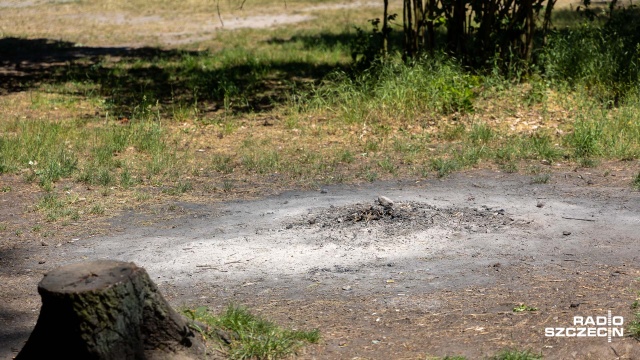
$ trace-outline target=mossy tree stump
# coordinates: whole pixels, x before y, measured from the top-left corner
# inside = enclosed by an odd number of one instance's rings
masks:
[[[103,260],[68,265],[49,272],[37,286],[42,300],[42,307],[35,329],[16,359],[123,359],[195,359],[204,357],[205,347],[198,335],[192,332],[186,319],[173,310],[159,292],[145,270],[132,263]]]

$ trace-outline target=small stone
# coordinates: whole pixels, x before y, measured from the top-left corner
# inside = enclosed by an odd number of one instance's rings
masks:
[[[320,190],[320,193],[324,194],[328,193],[328,190],[324,188]]]
[[[545,206],[545,205],[544,203],[539,201],[540,202],[537,202],[536,206],[539,208],[541,208]]]
[[[286,224],[286,229],[292,229],[293,227],[293,225],[292,224],[288,224],[287,226]]]
[[[563,231],[563,233],[561,233],[565,236],[567,236],[571,235],[571,232],[569,231]]]
[[[379,196],[378,199],[378,203],[382,206],[386,208],[389,208],[394,206],[394,202],[390,199],[387,197],[383,196]]]
[[[347,291],[351,291],[352,289],[352,287],[348,285],[345,286],[344,287],[343,285],[342,290]]]
[[[43,241],[41,241],[41,246],[48,246],[49,244],[47,242]]]
[[[43,260],[41,260],[37,262],[39,263],[37,264],[43,264],[47,261]]]

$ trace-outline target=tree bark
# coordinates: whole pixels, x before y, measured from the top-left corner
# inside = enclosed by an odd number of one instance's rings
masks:
[[[37,287],[42,299],[42,308],[35,328],[16,360],[53,358],[68,359],[197,359],[205,357],[205,347],[199,335],[192,332],[186,319],[174,311],[162,296],[144,269],[132,263],[103,260],[65,266],[47,273]]]

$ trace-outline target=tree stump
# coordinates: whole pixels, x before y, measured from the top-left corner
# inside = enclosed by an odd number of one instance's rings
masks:
[[[192,332],[186,319],[173,310],[159,292],[145,270],[132,263],[102,260],[64,266],[47,273],[37,287],[42,300],[42,308],[34,330],[16,359],[160,359],[199,359],[205,356],[205,347],[199,335]]]

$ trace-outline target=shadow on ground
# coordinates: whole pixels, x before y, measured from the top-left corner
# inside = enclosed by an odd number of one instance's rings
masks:
[[[43,86],[52,85],[47,91],[84,96],[97,96],[105,100],[109,112],[115,116],[130,117],[145,115],[150,109],[169,104],[184,106],[197,106],[200,111],[215,111],[233,103],[233,110],[239,112],[258,112],[268,110],[287,99],[292,89],[300,89],[319,81],[327,74],[336,69],[337,65],[297,61],[279,62],[258,61],[248,56],[244,62],[230,61],[230,65],[216,66],[215,61],[218,54],[207,51],[168,50],[159,48],[97,47],[82,46],[69,42],[45,39],[2,38],[0,42],[0,95],[23,91]],[[63,86],[70,83],[74,86]]]

